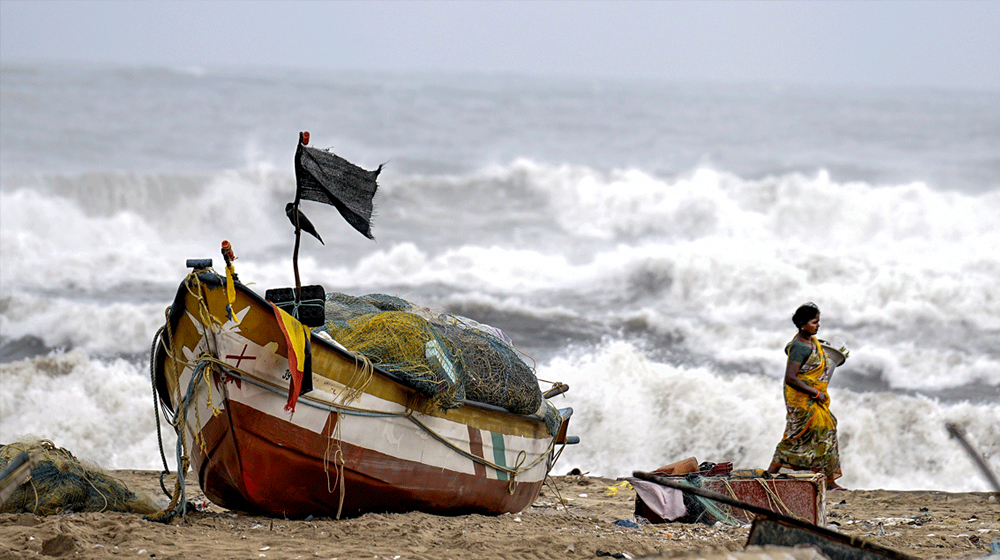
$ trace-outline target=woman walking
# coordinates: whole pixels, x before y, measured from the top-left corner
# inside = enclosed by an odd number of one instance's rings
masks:
[[[788,356],[784,379],[784,399],[786,407],[786,424],[783,438],[777,446],[768,472],[775,475],[782,466],[796,470],[809,470],[826,475],[827,488],[835,490],[842,488],[834,481],[842,476],[836,427],[838,422],[829,409],[830,397],[827,391],[830,376],[833,370],[819,341],[816,337],[820,324],[820,310],[814,303],[807,303],[798,308],[791,319],[799,331],[784,350]]]

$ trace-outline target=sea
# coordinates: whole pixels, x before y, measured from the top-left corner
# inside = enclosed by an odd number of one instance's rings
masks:
[[[552,403],[574,409],[569,431],[582,441],[564,449],[553,472],[618,478],[690,457],[742,468],[766,468],[784,429],[784,346],[796,333],[790,317],[800,304],[814,301],[822,311],[819,337],[850,352],[830,382],[846,488],[989,492],[990,482],[945,424],[955,423],[994,474],[1000,469],[1000,91],[774,84],[683,83],[549,76],[301,70],[288,68],[232,69],[4,63],[0,79],[0,443],[40,437],[106,469],[162,469],[160,442],[171,456],[175,436],[162,420],[158,433],[149,368],[149,348],[191,258],[213,258],[221,271],[220,242],[231,241],[240,280],[258,290],[293,285],[293,231],[283,207],[295,197],[293,158],[300,131],[309,130],[313,146],[327,148],[367,170],[382,165],[371,241],[350,228],[332,207],[308,201],[302,207],[325,241],[303,236],[299,259],[302,282],[349,294],[386,293],[500,328],[536,369],[543,390],[560,381],[570,387]]]

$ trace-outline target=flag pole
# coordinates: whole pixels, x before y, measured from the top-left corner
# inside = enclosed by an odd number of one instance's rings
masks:
[[[309,141],[309,131],[300,132],[299,141],[299,145],[296,152],[295,171],[296,184],[295,197],[293,205],[293,209],[295,232],[295,240],[293,254],[293,265],[295,280],[295,302],[301,302],[301,283],[298,265],[298,258],[301,236],[299,205],[301,198],[301,190],[299,186],[299,181],[300,163],[299,158],[302,146],[307,145]]]
[[[301,284],[298,263],[298,257],[301,235],[301,229],[299,223],[298,212],[299,199],[297,195],[294,205],[295,215],[295,239],[293,255],[293,265],[295,280],[296,291],[295,292],[295,301],[298,302],[301,300]]]

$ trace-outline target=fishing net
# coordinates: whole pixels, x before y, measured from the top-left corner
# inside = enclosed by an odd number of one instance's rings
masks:
[[[110,511],[145,514],[155,513],[158,509],[147,495],[136,495],[126,487],[124,483],[95,466],[84,465],[64,448],[57,448],[52,442],[45,440],[29,440],[0,446],[0,470],[24,451],[35,458],[36,464],[31,470],[30,479],[22,483],[0,506],[0,513],[32,513],[38,515],[49,515],[67,512],[101,512]]]
[[[467,398],[476,401],[501,406],[513,412],[527,414],[537,412],[542,402],[542,397],[535,374],[520,358],[511,345],[477,323],[465,318],[449,315],[441,317],[434,325],[456,345],[463,355],[466,369],[465,391]]]
[[[382,368],[405,380],[443,409],[451,409],[462,405],[465,399],[463,359],[453,343],[439,334],[430,323],[417,315],[405,312],[389,311],[365,315],[344,321],[328,321],[324,327],[331,336],[350,350],[363,355]]]
[[[499,406],[518,414],[531,414],[539,411],[543,400],[534,371],[522,361],[509,339],[498,329],[455,315],[437,315],[400,298],[384,294],[355,296],[339,293],[328,293],[325,304],[326,324],[321,328],[350,350],[362,354],[384,369],[408,382],[444,409],[457,408],[466,398],[482,403]]]
[[[353,296],[341,293],[333,292],[327,294],[325,308],[327,322],[333,321],[341,328],[347,328],[347,321],[366,315],[375,314],[384,311],[397,311],[408,310],[414,307],[410,303],[400,298],[383,294],[371,294],[363,296]]]

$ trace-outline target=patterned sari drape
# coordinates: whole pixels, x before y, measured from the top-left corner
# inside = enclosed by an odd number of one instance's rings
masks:
[[[842,476],[840,464],[836,419],[830,410],[830,398],[827,390],[832,369],[828,367],[828,360],[820,342],[813,336],[814,351],[800,369],[797,376],[810,387],[818,390],[825,395],[824,403],[788,385],[784,384],[784,397],[786,408],[786,425],[783,438],[775,450],[773,462],[798,470],[809,470],[825,474],[829,482]]]

